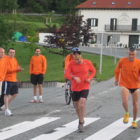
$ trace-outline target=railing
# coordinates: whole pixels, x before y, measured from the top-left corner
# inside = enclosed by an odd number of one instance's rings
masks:
[[[105,25],[105,31],[114,31],[112,32],[118,31],[123,32],[121,31],[126,32],[131,32],[129,31],[133,32],[137,32],[140,31],[140,25],[136,26],[137,27],[132,27],[132,25],[119,25],[115,26]]]

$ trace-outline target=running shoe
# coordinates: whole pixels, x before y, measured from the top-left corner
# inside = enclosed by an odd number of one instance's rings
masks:
[[[31,103],[37,103],[37,100],[34,99],[29,102]]]
[[[80,122],[79,120],[79,123],[78,128],[79,132],[84,132],[83,129],[84,122]]]
[[[132,126],[135,130],[137,127],[137,122],[132,122]]]
[[[5,105],[4,105],[0,107],[0,111],[4,111],[5,109]]]
[[[129,114],[125,114],[123,121],[124,123],[128,123],[129,119]]]
[[[11,111],[8,109],[5,110],[5,115],[8,116],[12,116],[13,115]]]
[[[43,103],[43,99],[39,99],[39,103]]]

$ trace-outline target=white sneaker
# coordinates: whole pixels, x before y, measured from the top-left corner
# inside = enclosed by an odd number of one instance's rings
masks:
[[[43,99],[39,99],[39,103],[43,103]]]
[[[5,110],[5,105],[4,105],[0,107],[0,110],[3,111]]]
[[[12,116],[13,115],[11,111],[12,110],[6,109],[5,111],[5,115],[8,116]]]

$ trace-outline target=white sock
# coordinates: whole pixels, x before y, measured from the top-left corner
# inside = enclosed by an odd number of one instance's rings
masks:
[[[37,96],[34,96],[34,99],[37,100]]]
[[[38,98],[42,100],[42,96],[38,96],[40,97]]]

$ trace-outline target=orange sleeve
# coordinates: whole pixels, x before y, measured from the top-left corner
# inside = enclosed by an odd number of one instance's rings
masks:
[[[121,67],[121,60],[120,60],[115,70],[115,81],[118,82],[119,81],[119,77],[122,65]]]
[[[68,55],[67,56],[65,60],[65,68],[64,69],[66,70],[70,61],[70,56],[71,58],[70,54]]]
[[[46,72],[47,66],[47,58],[46,60],[45,56],[43,56],[43,65],[42,70],[43,76]]]

